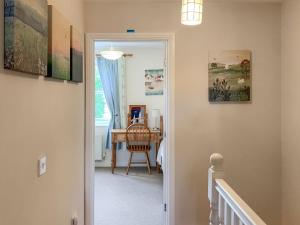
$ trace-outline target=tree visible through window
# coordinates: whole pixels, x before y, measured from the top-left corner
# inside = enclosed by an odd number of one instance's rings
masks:
[[[100,76],[97,64],[95,62],[95,125],[98,126],[108,126],[109,122],[111,118],[111,115],[107,104],[106,101]]]

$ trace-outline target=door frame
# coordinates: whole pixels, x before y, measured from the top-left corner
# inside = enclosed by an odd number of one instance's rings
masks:
[[[85,136],[85,197],[84,204],[85,225],[94,225],[94,175],[95,171],[94,150],[94,136],[95,138],[94,106],[94,68],[95,56],[94,41],[107,41],[111,40],[118,41],[166,41],[166,59],[165,66],[167,69],[165,76],[165,103],[166,105],[165,114],[168,115],[165,120],[165,135],[164,133],[166,152],[166,158],[164,176],[164,188],[166,208],[165,219],[165,225],[175,225],[175,156],[174,152],[175,146],[175,35],[171,33],[92,33],[87,33],[85,41],[86,46],[86,74],[85,78],[86,90],[86,97]]]

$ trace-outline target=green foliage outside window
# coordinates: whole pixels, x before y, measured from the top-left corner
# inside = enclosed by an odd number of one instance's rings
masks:
[[[97,66],[95,66],[95,119],[96,125],[108,125],[110,117],[109,115],[108,108],[106,104],[106,101],[100,76]]]

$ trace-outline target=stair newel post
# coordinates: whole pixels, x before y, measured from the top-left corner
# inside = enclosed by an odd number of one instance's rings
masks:
[[[224,177],[223,161],[223,157],[222,155],[218,153],[213,153],[210,158],[210,162],[211,166],[208,171],[208,198],[210,202],[210,210],[209,225],[220,225],[224,222],[219,220],[219,211],[218,213],[219,207],[219,194],[216,189],[216,184],[215,180],[218,179],[223,179]]]

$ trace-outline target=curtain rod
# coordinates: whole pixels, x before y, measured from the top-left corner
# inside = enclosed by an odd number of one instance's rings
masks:
[[[133,54],[123,54],[123,57],[133,57]],[[96,54],[96,56],[100,57],[102,55],[100,54]]]

